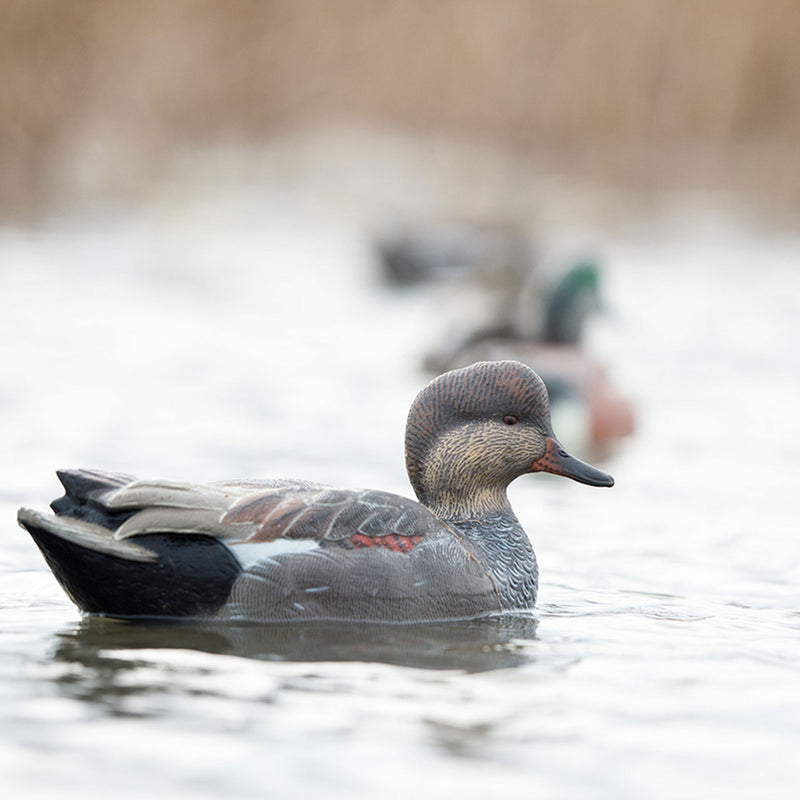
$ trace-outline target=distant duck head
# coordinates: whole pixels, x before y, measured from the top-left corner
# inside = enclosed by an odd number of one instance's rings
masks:
[[[615,484],[611,476],[569,455],[561,446],[552,430],[547,390],[542,380],[531,368],[516,361],[484,361],[440,375],[420,392],[411,406],[406,427],[406,463],[410,481],[419,500],[443,519],[474,518],[509,508],[506,489],[512,481],[524,474],[543,471],[564,476],[588,485],[609,487]]]

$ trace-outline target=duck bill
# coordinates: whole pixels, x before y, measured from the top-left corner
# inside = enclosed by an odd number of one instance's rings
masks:
[[[578,482],[591,486],[610,487],[614,485],[614,480],[611,476],[580,460],[568,454],[554,437],[546,437],[546,452],[532,464],[531,472],[543,471],[573,479]]]

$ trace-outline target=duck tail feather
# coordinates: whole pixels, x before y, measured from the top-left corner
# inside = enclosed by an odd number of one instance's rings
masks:
[[[114,473],[97,470],[77,468],[79,469],[62,469],[55,471],[68,496],[76,498],[94,498],[100,493],[117,490],[134,481],[134,476],[122,473]]]
[[[126,520],[130,513],[111,512],[107,507],[108,499],[119,490],[135,480],[135,476],[119,473],[112,473],[87,469],[63,469],[56,472],[65,490],[64,496],[53,501],[50,505],[52,510],[60,517],[68,517],[78,519],[113,530]]]
[[[149,563],[159,560],[157,554],[130,541],[120,541],[114,538],[112,530],[79,518],[52,516],[35,510],[22,508],[18,513],[18,523],[30,533],[47,558],[47,547],[42,543],[50,537],[55,537],[76,547],[130,561]]]
[[[106,527],[71,517],[55,517],[28,509],[20,509],[18,516],[19,524],[30,533],[58,581],[76,605],[85,612],[121,617],[169,618],[182,617],[207,619],[215,614],[226,602],[234,583],[243,570],[230,548],[206,535],[153,534],[141,537],[140,542],[118,541]]]

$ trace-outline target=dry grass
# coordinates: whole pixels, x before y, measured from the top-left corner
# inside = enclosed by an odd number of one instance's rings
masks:
[[[234,136],[253,140],[291,126],[332,119],[372,120],[424,131],[452,132],[525,148],[641,149],[703,145],[721,150],[743,147],[790,151],[800,132],[800,4],[794,0],[329,0],[139,0],[135,3],[113,0],[3,0],[0,31],[0,201],[7,207],[48,196],[54,185],[73,178],[69,160],[80,142],[113,143],[113,153],[151,169],[178,144]]]

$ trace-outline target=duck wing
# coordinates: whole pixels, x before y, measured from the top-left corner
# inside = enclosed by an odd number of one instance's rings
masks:
[[[165,480],[139,480],[126,474],[79,469],[58,471],[58,475],[65,489],[65,496],[51,503],[59,518],[69,517],[92,525],[93,532],[100,537],[104,531],[119,543],[140,535],[158,533],[207,535],[231,545],[277,542],[281,540],[360,547],[376,546],[402,551],[430,537],[449,533],[449,529],[424,506],[408,498],[382,491],[359,489],[337,489],[322,484],[290,479],[227,481],[211,483],[180,482]]]

